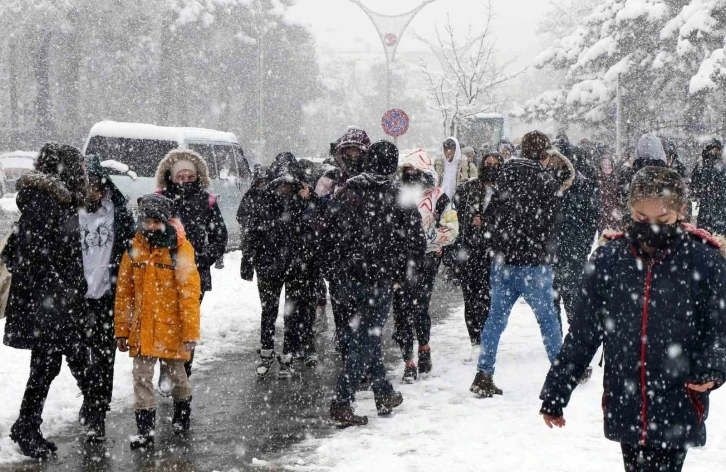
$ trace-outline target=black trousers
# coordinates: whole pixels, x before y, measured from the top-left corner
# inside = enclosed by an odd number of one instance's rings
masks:
[[[681,472],[684,463],[687,451],[684,449],[667,449],[657,446],[643,446],[620,443],[626,472]]]
[[[553,266],[553,279],[554,301],[555,307],[558,313],[558,320],[562,327],[562,314],[561,302],[563,302],[568,322],[571,323],[580,284],[587,259],[586,254],[579,258],[570,258],[560,261]]]
[[[81,344],[70,346],[41,348],[31,350],[30,373],[21,404],[19,416],[15,426],[25,429],[39,428],[42,422],[42,415],[44,407],[52,381],[57,377],[60,372],[63,354],[65,355],[67,364],[84,396],[87,394],[85,375],[86,361],[84,357],[85,349]]]
[[[279,301],[283,286],[286,288],[284,319],[285,328],[283,346],[283,354],[299,354],[314,351],[313,334],[313,327],[315,316],[315,306],[316,300],[314,286],[317,279],[298,273],[288,273],[275,277],[269,277],[261,276],[258,271],[258,289],[262,305],[261,328],[261,349],[274,349],[275,337],[275,326],[279,309]]]
[[[343,289],[343,284],[334,277],[329,282],[330,297],[335,326],[335,346],[337,351],[341,353],[341,356],[344,362],[349,348],[350,338],[349,326],[351,321],[353,310],[353,302],[350,298],[349,292]]]
[[[431,320],[429,309],[435,278],[438,272],[440,261],[439,256],[431,252],[425,256],[423,261],[415,267],[411,279],[404,282],[399,289],[394,291],[393,300],[394,325],[395,329],[393,337],[398,344],[402,352],[404,361],[409,361],[413,359],[414,336],[418,341],[419,347],[428,345],[430,340]]]
[[[89,405],[93,410],[103,413],[109,410],[112,397],[114,368],[116,345],[114,334],[114,298],[113,294],[108,294],[99,299],[86,299],[87,315],[86,328],[86,371],[85,376],[87,383]]]
[[[481,332],[489,314],[491,302],[491,293],[490,274],[491,258],[485,254],[484,255],[471,253],[464,266],[462,281],[462,289],[465,307],[465,321],[470,339],[471,343],[477,345],[481,344]]]

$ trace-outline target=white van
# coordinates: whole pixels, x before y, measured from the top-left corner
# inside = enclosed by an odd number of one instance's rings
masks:
[[[176,148],[191,149],[204,157],[208,164],[212,186],[208,191],[218,195],[218,203],[229,232],[229,247],[239,247],[239,227],[236,221],[236,212],[243,194],[249,187],[251,175],[249,163],[235,135],[228,132],[197,128],[186,128],[164,127],[146,124],[103,121],[92,126],[83,150],[86,155],[92,154],[98,156],[101,161],[116,161],[129,167],[138,178],[133,178],[128,175],[118,175],[113,177],[114,182],[129,199],[131,206],[135,209],[137,198],[145,194],[154,192],[156,188],[154,176],[158,164],[169,151]],[[113,166],[122,169],[126,166]]]

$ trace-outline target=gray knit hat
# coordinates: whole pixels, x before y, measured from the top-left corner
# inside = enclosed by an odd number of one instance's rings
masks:
[[[154,219],[167,223],[172,216],[173,201],[165,196],[158,194],[150,194],[142,196],[137,200],[138,204],[139,220]]]

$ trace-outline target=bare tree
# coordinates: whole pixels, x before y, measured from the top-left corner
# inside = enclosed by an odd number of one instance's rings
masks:
[[[484,29],[476,34],[470,25],[464,40],[457,39],[457,32],[449,16],[442,32],[436,27],[436,42],[432,43],[420,37],[432,50],[437,57],[443,69],[442,73],[438,75],[430,70],[427,63],[422,59],[420,66],[425,77],[432,102],[431,108],[439,111],[443,120],[444,134],[454,135],[458,126],[468,117],[478,113],[496,110],[502,101],[498,94],[501,85],[517,76],[520,72],[513,74],[507,74],[505,69],[512,63],[498,64],[495,58],[497,51],[496,40],[493,36],[491,28],[496,15],[489,0],[486,6]]]

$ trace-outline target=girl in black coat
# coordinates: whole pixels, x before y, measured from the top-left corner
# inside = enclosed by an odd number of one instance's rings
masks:
[[[683,223],[688,202],[685,184],[677,173],[667,168],[647,167],[636,173],[631,186],[629,200],[632,218],[626,233],[609,236],[606,244],[597,250],[586,269],[572,325],[556,362],[552,365],[540,396],[543,401],[541,412],[548,427],[565,425],[563,412],[578,381],[600,344],[604,345],[605,364],[603,406],[606,437],[621,444],[627,471],[681,471],[687,447],[705,445],[709,392],[722,384],[726,377],[726,266],[724,242],[704,231]]]
[[[85,323],[84,296],[88,287],[84,277],[76,208],[82,204],[87,180],[80,150],[70,146],[48,143],[41,150],[36,163],[36,171],[23,176],[17,183],[18,193],[16,199],[21,215],[2,256],[13,276],[6,311],[4,344],[17,349],[28,349],[32,351],[30,373],[21,405],[19,417],[12,427],[10,436],[19,446],[22,453],[33,458],[45,458],[57,449],[55,444],[44,439],[40,430],[43,408],[52,381],[59,374],[63,354],[85,397],[83,336]]]

